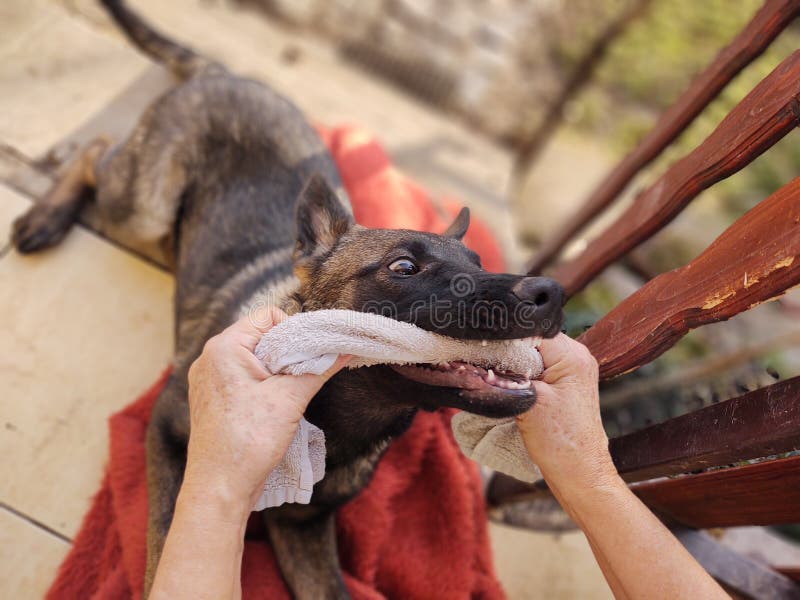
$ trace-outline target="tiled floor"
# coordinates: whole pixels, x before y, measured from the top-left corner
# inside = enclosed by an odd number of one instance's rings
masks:
[[[5,323],[0,342],[3,427],[0,437],[0,452],[5,458],[0,497],[3,503],[43,526],[38,528],[10,513],[3,513],[4,521],[14,521],[13,529],[2,528],[4,538],[18,531],[20,538],[5,539],[0,587],[5,598],[30,598],[48,582],[67,544],[46,529],[70,539],[76,532],[91,496],[98,487],[107,452],[107,416],[135,397],[168,363],[171,345],[171,281],[166,273],[111,245],[85,230],[75,229],[58,250],[27,258],[10,251],[0,261],[0,305]],[[12,217],[27,208],[29,201],[0,186],[0,223],[4,236]]]
[[[47,0],[4,2],[0,12],[3,34],[0,38],[0,54],[4,62],[0,74],[0,87],[3,91],[4,114],[0,124],[0,140],[30,157],[38,157],[102,107],[130,80],[131,74],[146,69],[147,61],[114,39],[98,31],[82,20],[71,17],[61,6]]]
[[[75,228],[60,247],[37,256],[23,257],[4,246],[11,220],[26,209],[32,199],[23,193],[40,190],[46,177],[33,162],[55,147],[61,157],[73,147],[63,140],[84,138],[89,130],[129,124],[144,101],[164,85],[164,79],[124,42],[90,1],[7,0],[0,7],[0,274],[0,312],[3,324],[0,339],[0,452],[5,457],[0,486],[0,598],[38,598],[47,587],[98,485],[107,453],[106,418],[154,380],[170,358],[172,281],[164,271],[82,227]],[[359,121],[379,133],[400,164],[431,189],[464,197],[500,231],[508,230],[508,214],[501,200],[509,158],[500,150],[431,111],[341,63],[329,49],[317,42],[296,38],[252,15],[234,13],[218,3],[136,1],[136,6],[166,29],[242,71],[266,79],[298,101],[313,118],[326,122]],[[492,526],[498,569],[512,598],[605,598],[610,595],[580,533],[556,537]],[[300,64],[289,68],[279,62],[280,49],[290,40],[304,50]]]

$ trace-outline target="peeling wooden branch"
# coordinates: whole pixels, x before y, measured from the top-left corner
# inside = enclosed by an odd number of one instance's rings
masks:
[[[737,74],[761,54],[770,44],[800,13],[800,0],[766,0],[764,5],[750,22],[704,71],[697,75],[690,86],[675,103],[661,117],[655,126],[640,143],[603,181],[590,196],[577,214],[543,243],[527,268],[531,274],[538,274],[560,253],[570,239],[587,225],[616,199],[638,172],[658,156],[668,145],[672,143]]]
[[[614,462],[621,476],[627,481],[640,481],[644,479],[669,476],[789,452],[800,448],[800,376],[737,397],[612,440],[609,447]],[[487,498],[491,505],[497,506],[540,498],[548,492],[545,482],[524,483],[510,477],[497,474],[492,478],[487,491]]]
[[[579,291],[605,268],[660,230],[682,211],[684,207],[704,189],[738,171],[775,144],[800,122],[800,51],[796,51],[780,65],[737,105],[706,140],[692,152],[676,163],[646,191],[638,196],[632,205],[602,233],[590,243],[579,256],[556,267],[552,275],[563,284],[569,296]]]
[[[610,450],[616,466],[626,481],[634,481],[689,472],[792,451],[800,449],[800,376],[744,394],[739,397],[716,404],[621,437],[610,440]]]
[[[776,298],[800,282],[800,177],[756,206],[730,227],[701,254],[686,266],[658,276],[626,299],[581,336],[580,340],[589,347],[599,364],[601,379],[608,379],[634,369],[653,360],[671,347],[690,330],[705,324],[725,320],[760,303]]]
[[[706,528],[754,525],[774,525],[800,522],[800,455],[787,458],[768,461],[671,479],[665,479],[633,485],[631,490],[655,512],[668,520],[696,528]]]

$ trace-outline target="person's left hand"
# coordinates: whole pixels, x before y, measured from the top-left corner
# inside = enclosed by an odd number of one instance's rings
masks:
[[[230,505],[248,513],[257,500],[267,476],[281,461],[293,438],[308,403],[327,380],[347,363],[350,357],[341,357],[332,368],[322,375],[271,375],[256,358],[253,352],[262,335],[287,316],[275,307],[258,327],[245,317],[206,343],[202,353],[189,370],[189,398],[191,430],[188,447],[186,471],[182,488],[204,494],[213,493]]]

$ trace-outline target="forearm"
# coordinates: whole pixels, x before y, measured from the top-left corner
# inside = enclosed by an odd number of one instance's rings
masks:
[[[593,541],[591,537],[584,531],[589,544],[602,573],[613,593],[616,600],[628,600],[629,598],[605,557]],[[569,513],[573,520],[577,520],[567,498],[563,497],[560,491],[554,482],[548,480],[548,484],[551,491],[563,508]]]
[[[557,492],[567,510],[586,535],[610,585],[618,597],[674,600],[684,598],[725,598],[729,597],[650,510],[633,494],[618,476],[597,487],[584,486],[582,490],[562,485]]]
[[[592,541],[591,539],[587,537],[590,546],[597,562],[616,600],[629,600],[628,596],[624,590],[621,583],[613,571],[603,555]]]
[[[195,490],[191,485],[184,485],[179,495],[172,523],[163,550],[150,596],[152,600],[170,599],[230,599],[239,600],[241,596],[241,564],[247,515],[249,511],[208,490]]]
[[[598,365],[585,346],[562,334],[545,341],[539,347],[546,368],[540,380],[533,382],[538,400],[532,409],[518,418],[517,422],[531,456],[562,505],[585,533],[610,586],[618,598],[640,599],[727,598],[726,594],[653,514],[636,498],[619,476],[608,451],[608,442],[599,410]]]

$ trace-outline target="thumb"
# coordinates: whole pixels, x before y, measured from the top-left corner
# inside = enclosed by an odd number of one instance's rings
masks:
[[[552,402],[555,396],[552,386],[541,380],[535,380],[531,383],[536,394],[536,400],[530,409],[516,417],[518,426],[523,432],[532,427],[535,421],[538,417],[537,412],[537,406],[541,404],[546,404]]]
[[[269,306],[249,314],[243,317],[233,324],[226,330],[235,334],[241,345],[252,353],[255,349],[264,334],[276,325],[289,318],[279,307]]]
[[[349,355],[340,355],[331,367],[321,374],[305,374],[298,376],[290,376],[295,382],[299,390],[310,393],[311,397],[318,392],[321,387],[334,375],[347,365],[352,360],[353,356]]]
[[[304,411],[311,399],[329,379],[347,365],[352,359],[352,355],[340,355],[332,366],[326,371],[319,375],[314,374],[292,375],[274,375],[262,383],[264,384],[277,387],[297,404]]]

